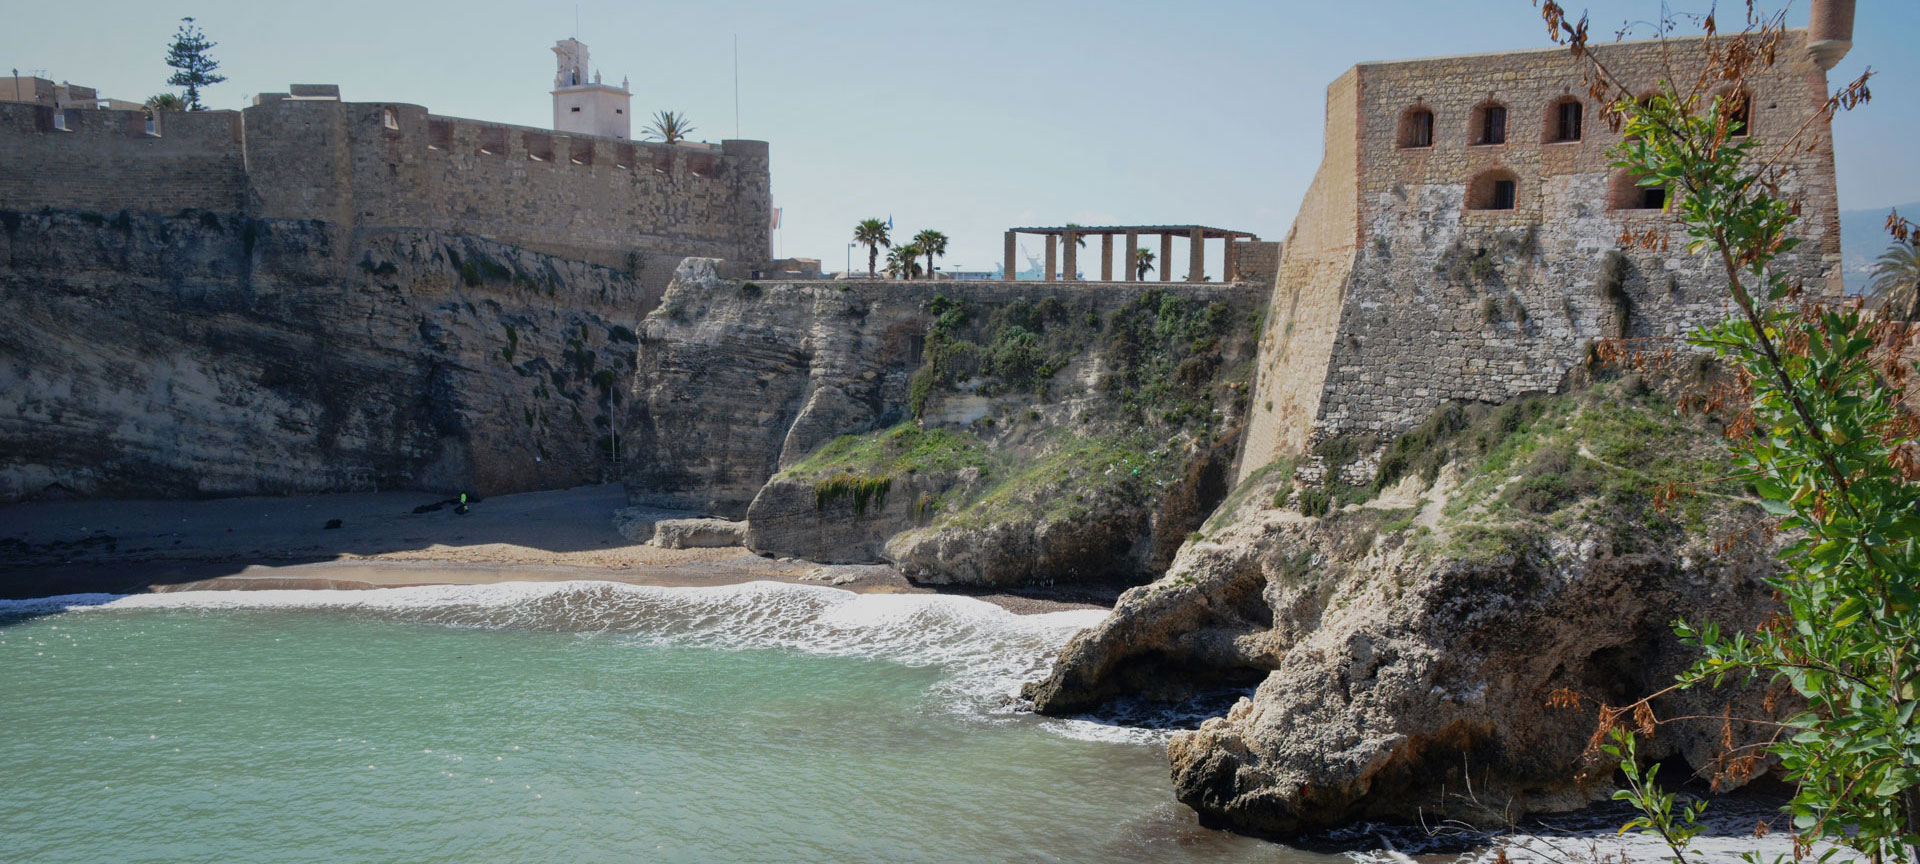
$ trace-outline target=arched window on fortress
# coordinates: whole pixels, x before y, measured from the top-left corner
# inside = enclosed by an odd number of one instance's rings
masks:
[[[382,109],[382,121],[385,128],[391,130],[398,130],[400,127],[395,109],[388,107]]]
[[[1644,186],[1637,184],[1638,176],[1625,169],[1617,169],[1612,176],[1610,184],[1609,210],[1643,210],[1656,211],[1664,209],[1667,205],[1668,191],[1664,185]]]
[[[1468,186],[1466,201],[1467,209],[1478,211],[1512,210],[1517,207],[1518,195],[1517,177],[1510,171],[1503,169],[1492,169],[1475,176]]]
[[[1544,139],[1550,143],[1562,143],[1582,141],[1584,134],[1583,124],[1584,105],[1578,98],[1569,96],[1561,99],[1549,106],[1547,120],[1547,133]]]
[[[1720,94],[1722,102],[1722,112],[1727,121],[1728,131],[1731,137],[1744,137],[1749,134],[1752,118],[1752,96],[1743,89]]]
[[[1498,102],[1487,102],[1475,107],[1471,113],[1470,124],[1473,145],[1500,145],[1506,143],[1507,127],[1507,108]]]
[[[581,82],[581,76],[579,67],[575,67],[571,70],[568,83],[571,85],[579,85]]]
[[[1434,114],[1430,109],[1417,105],[1402,114],[1397,135],[1398,146],[1403,149],[1415,149],[1432,147],[1434,139]]]

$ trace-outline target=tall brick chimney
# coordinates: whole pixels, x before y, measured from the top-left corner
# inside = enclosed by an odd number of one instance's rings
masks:
[[[1830,70],[1849,52],[1852,42],[1855,6],[1854,0],[1812,0],[1809,17],[1808,51],[1814,61],[1823,71]]]

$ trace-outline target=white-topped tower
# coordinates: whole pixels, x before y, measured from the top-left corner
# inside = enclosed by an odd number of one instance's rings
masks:
[[[570,38],[558,41],[552,49],[556,55],[557,68],[553,91],[554,129],[561,132],[630,139],[631,126],[630,107],[631,96],[625,81],[618,87],[601,83],[599,72],[591,70],[588,47],[576,39]]]

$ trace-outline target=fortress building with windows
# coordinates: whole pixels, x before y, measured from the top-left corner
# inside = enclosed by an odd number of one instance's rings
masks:
[[[1608,129],[1587,92],[1582,66],[1563,49],[1359,64],[1328,87],[1324,157],[1285,244],[1262,349],[1244,466],[1257,467],[1330,434],[1398,434],[1450,400],[1499,402],[1525,393],[1554,391],[1582,363],[1593,340],[1622,336],[1676,336],[1727,314],[1725,277],[1708,257],[1687,254],[1683,231],[1666,208],[1668,189],[1639,186],[1607,153],[1622,137]],[[1785,161],[1788,191],[1804,204],[1797,230],[1806,241],[1781,260],[1783,269],[1814,293],[1840,291],[1838,220],[1831,131],[1824,121],[1801,126],[1821,110],[1827,95],[1826,72],[1845,50],[1845,32],[1820,14],[1843,4],[1817,4],[1813,31],[1789,31],[1777,65],[1748,81],[1748,92],[1728,92],[1744,132]],[[1704,43],[1696,38],[1594,46],[1600,60],[1651,93],[1669,69],[1700,68]],[[1652,253],[1623,242],[1625,234],[1665,236],[1665,250]]]

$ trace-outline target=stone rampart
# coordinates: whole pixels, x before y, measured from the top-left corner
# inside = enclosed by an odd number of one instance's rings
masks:
[[[110,213],[126,210],[172,213],[186,208],[239,213],[246,199],[246,177],[241,118],[237,112],[166,113],[160,116],[151,134],[143,111],[56,109],[50,106],[0,103],[0,209],[21,211],[45,208]]]
[[[319,220],[347,229],[409,228],[468,235],[596,264],[656,274],[661,288],[681,257],[718,257],[755,266],[771,258],[769,155],[764,141],[727,141],[716,147],[641,143],[431,115],[419,105],[280,98],[238,111],[162,113],[151,132],[144,111],[67,111],[57,124],[52,108],[0,104],[0,210],[171,211],[193,208],[268,219]]]

